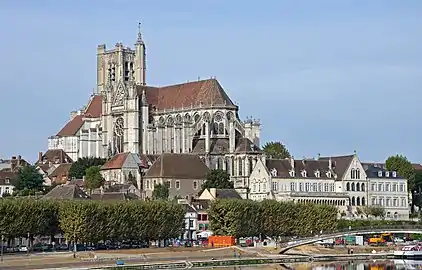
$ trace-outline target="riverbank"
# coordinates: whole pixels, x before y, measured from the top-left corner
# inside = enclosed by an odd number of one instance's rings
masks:
[[[281,255],[261,252],[257,249],[251,249],[232,247],[234,248],[196,249],[148,249],[124,251],[86,252],[78,253],[76,260],[71,253],[52,255],[35,255],[28,257],[7,257],[4,262],[0,264],[1,270],[34,269],[57,269],[62,268],[73,269],[77,268],[82,269],[116,269],[116,263],[121,263],[133,269],[160,269],[171,268],[176,269],[249,265],[282,264],[333,261],[351,261],[364,260],[387,259],[391,258],[392,253],[343,254],[321,254],[323,253]],[[125,266],[119,266],[119,269],[125,269]]]

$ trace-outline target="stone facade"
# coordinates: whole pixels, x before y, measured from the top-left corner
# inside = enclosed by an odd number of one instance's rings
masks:
[[[368,178],[368,205],[375,206],[382,206],[385,210],[385,219],[392,219],[409,220],[408,194],[407,189],[407,180],[394,171],[388,171],[382,166],[368,165],[366,171]]]
[[[62,149],[73,159],[90,156],[97,157],[110,157],[116,154],[126,152],[149,155],[158,155],[162,153],[193,153],[199,155],[210,169],[218,168],[227,170],[236,182],[236,186],[241,188],[246,186],[246,181],[253,165],[260,156],[260,121],[249,119],[245,121],[240,120],[238,113],[239,108],[231,100],[215,78],[161,87],[146,86],[146,46],[139,31],[134,49],[128,48],[118,42],[113,49],[107,49],[105,45],[98,46],[97,55],[97,94],[93,95],[87,106],[71,114],[71,119],[58,134],[49,138],[49,149]]]

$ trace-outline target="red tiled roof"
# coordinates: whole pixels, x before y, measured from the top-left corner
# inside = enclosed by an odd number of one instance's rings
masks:
[[[91,100],[87,108],[84,113],[85,117],[92,117],[97,118],[101,117],[102,111],[102,100],[101,96],[97,95],[95,95]]]
[[[139,95],[145,90],[147,102],[153,106],[158,110],[187,108],[201,105],[205,106],[216,105],[234,105],[219,83],[216,79],[210,79],[206,80],[198,81],[161,87],[138,86],[138,93]]]
[[[186,108],[200,106],[212,106],[210,105],[219,106],[235,106],[224,90],[216,79],[210,79],[206,80],[198,81],[161,87],[139,86],[137,90],[140,96],[145,89],[147,102],[157,110]],[[82,126],[84,121],[83,117],[90,118],[99,118],[102,114],[102,99],[100,95],[95,95],[89,103],[83,115],[77,116],[67,123],[57,135],[58,136],[74,136]]]
[[[83,117],[82,115],[77,115],[62,128],[57,134],[57,136],[63,136],[61,137],[70,136],[74,136],[77,132],[82,126],[84,122]]]
[[[125,153],[120,153],[111,158],[111,159],[104,164],[101,168],[103,170],[120,169],[123,165],[127,158],[129,153],[127,152],[123,152]]]

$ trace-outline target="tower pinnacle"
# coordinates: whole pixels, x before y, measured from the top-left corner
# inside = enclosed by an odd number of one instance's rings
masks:
[[[143,44],[142,36],[141,31],[141,24],[139,21],[138,26],[138,35],[136,44]]]

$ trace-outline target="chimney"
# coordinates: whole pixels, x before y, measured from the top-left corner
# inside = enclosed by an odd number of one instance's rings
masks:
[[[295,163],[294,156],[291,156],[290,161],[292,170],[293,169],[295,168]]]
[[[42,160],[43,152],[39,152],[38,155],[38,161],[40,164]]]
[[[317,155],[317,160],[319,160],[321,156],[321,154],[319,152]]]
[[[19,167],[21,164],[21,155],[18,155],[17,160],[17,166]]]
[[[216,198],[216,190],[218,189],[214,188],[210,188],[209,191],[211,195],[215,198]]]
[[[328,166],[331,171],[332,169],[332,161],[330,156]]]

